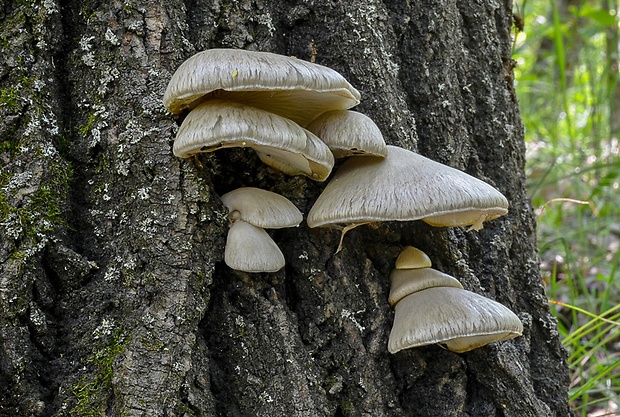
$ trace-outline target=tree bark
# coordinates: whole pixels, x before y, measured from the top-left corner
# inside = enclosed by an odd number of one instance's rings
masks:
[[[237,416],[570,416],[567,400],[568,369],[541,282],[535,245],[535,221],[525,190],[523,133],[513,86],[511,51],[511,3],[499,1],[294,1],[133,0],[102,2],[91,0],[3,1],[2,6],[0,85],[1,174],[0,179],[0,415]],[[248,149],[223,150],[200,157],[199,165],[173,157],[171,149],[178,121],[165,110],[160,100],[173,71],[193,53],[216,46],[275,52],[309,60],[315,52],[317,63],[339,70],[363,95],[358,110],[370,116],[380,127],[388,143],[412,149],[491,183],[506,195],[511,205],[508,215],[489,223],[479,232],[433,228],[418,221],[357,228],[346,235],[343,251],[334,255],[340,237],[336,231],[300,228],[275,231],[273,235],[286,256],[287,268],[272,274],[249,274],[232,271],[222,261],[229,220],[218,196],[240,186],[260,187],[282,193],[306,213],[325,185],[271,171]],[[525,327],[524,336],[459,355],[431,345],[390,355],[385,348],[394,313],[387,303],[390,270],[403,245],[415,245],[430,255],[435,267],[458,278],[466,288],[502,302],[519,315]]]

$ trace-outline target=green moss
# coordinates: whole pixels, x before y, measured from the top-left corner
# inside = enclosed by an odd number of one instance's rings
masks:
[[[85,137],[86,137],[91,130],[93,126],[94,126],[98,119],[98,117],[94,114],[90,114],[86,122],[78,127],[78,132],[80,136]]]
[[[68,413],[72,416],[88,417],[104,415],[107,405],[107,401],[110,395],[112,378],[114,373],[113,365],[115,360],[118,355],[124,352],[126,346],[130,340],[125,331],[118,329],[112,334],[110,343],[97,351],[87,359],[87,363],[93,364],[96,368],[94,376],[82,378],[73,388],[72,392],[76,398],[78,404]]]
[[[20,108],[18,101],[19,99],[19,91],[17,87],[13,86],[14,87],[0,89],[0,108],[5,107],[13,111],[18,111]]]

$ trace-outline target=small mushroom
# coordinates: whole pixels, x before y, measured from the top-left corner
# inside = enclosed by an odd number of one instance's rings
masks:
[[[459,170],[444,165],[402,148],[388,145],[388,156],[384,159],[368,157],[353,157],[344,163],[318,198],[308,214],[307,222],[310,227],[319,227],[344,225],[343,233],[352,228],[362,224],[381,221],[409,221],[421,219],[437,226],[469,226],[476,230],[481,229],[483,221],[489,221],[507,213],[508,201],[501,193],[488,184]]]
[[[452,351],[463,352],[477,348],[492,342],[513,338],[522,334],[523,328],[517,316],[501,304],[472,292],[454,287],[433,287],[409,295],[403,298],[396,304],[394,322],[388,341],[388,351],[393,354],[403,349],[438,343]]]
[[[229,192],[221,196],[221,200],[228,209],[232,221],[239,219],[258,227],[265,228],[276,229],[290,227],[297,227],[303,219],[302,214],[296,206],[285,197],[276,193],[253,187],[242,187]]]
[[[222,148],[239,147],[249,147],[255,150],[263,162],[275,169],[290,175],[304,175],[319,181],[324,181],[330,174],[334,164],[334,158],[329,149],[319,138],[290,120],[272,113],[236,102],[213,99],[200,104],[190,112],[181,124],[174,143],[173,150],[176,157],[186,158],[201,152],[212,152]]]
[[[352,156],[375,156],[383,158],[387,156],[387,147],[381,132],[375,123],[367,116],[358,112],[347,110],[333,110],[322,114],[312,121],[307,128],[327,144],[334,154],[335,158],[342,158]]]
[[[236,220],[231,226],[228,233],[225,251],[225,262],[230,268],[241,271],[254,273],[263,272],[275,272],[281,269],[285,264],[284,256],[278,246],[264,229],[255,226],[242,220]]]
[[[417,269],[393,269],[390,275],[391,287],[388,302],[393,308],[400,300],[408,295],[430,288],[437,287],[451,287],[463,289],[462,284],[455,278],[449,275],[429,267]]]
[[[412,246],[406,246],[403,250],[399,255],[395,263],[395,269],[409,269],[430,268],[432,265],[431,261],[427,254],[420,250]]]
[[[227,193],[220,197],[229,211],[229,217],[232,224],[228,233],[225,251],[225,263],[233,269],[248,272],[274,272],[282,268],[285,264],[284,257],[277,245],[263,228],[275,228],[296,227],[301,223],[303,216],[296,206],[283,196],[269,191],[251,187],[243,187]]]
[[[342,75],[329,68],[295,58],[264,52],[227,49],[210,49],[194,55],[181,64],[172,77],[164,95],[164,106],[176,115],[186,109],[191,109],[202,99],[216,97],[237,101],[275,113],[292,120],[303,126],[325,111],[339,109],[347,109],[359,104],[360,93],[350,85]]]

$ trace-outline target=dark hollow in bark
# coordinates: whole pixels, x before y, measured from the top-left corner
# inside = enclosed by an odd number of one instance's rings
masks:
[[[523,133],[512,83],[510,2],[398,1],[147,1],[42,0],[1,2],[0,115],[0,415],[237,416],[567,416],[567,366],[554,321],[548,309],[537,264],[534,217],[525,192]],[[347,233],[343,252],[334,255],[340,237],[336,231],[299,228],[271,232],[286,256],[287,267],[275,274],[244,274],[226,268],[222,258],[229,220],[218,196],[239,186],[254,186],[280,192],[306,213],[324,186],[301,177],[287,177],[266,167],[247,149],[224,150],[199,157],[199,165],[172,157],[171,147],[179,120],[167,113],[160,100],[175,67],[197,51],[216,47],[269,51],[310,59],[340,71],[363,95],[358,110],[370,116],[382,130],[388,143],[409,148],[487,181],[504,193],[511,203],[509,215],[487,224],[481,232],[432,228],[418,222],[364,226]],[[393,314],[387,303],[389,270],[403,245],[415,245],[429,254],[435,267],[460,279],[465,288],[500,301],[518,314],[525,326],[524,336],[459,355],[431,346],[388,355],[386,345]]]

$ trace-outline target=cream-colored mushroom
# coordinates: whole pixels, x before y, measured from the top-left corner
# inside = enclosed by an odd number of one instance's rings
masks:
[[[430,288],[437,287],[451,287],[463,289],[462,285],[456,278],[429,267],[418,269],[393,269],[390,275],[391,287],[388,301],[391,306],[395,306],[399,301],[408,295]]]
[[[449,275],[431,268],[422,266],[430,262],[422,251],[412,247],[408,247],[400,254],[408,257],[413,254],[415,259],[422,259],[422,262],[412,262],[417,267],[409,269],[394,269],[390,274],[391,286],[388,303],[395,308],[394,323],[388,340],[388,351],[395,353],[403,349],[437,343],[452,351],[463,352],[497,341],[508,339],[521,335],[523,327],[517,316],[506,307],[499,303],[464,289],[457,279]]]
[[[228,209],[232,221],[239,219],[258,227],[276,229],[290,227],[297,227],[303,219],[302,214],[295,205],[282,195],[255,187],[242,187],[229,192],[221,196],[221,200]]]
[[[383,158],[387,156],[387,147],[381,132],[375,123],[367,116],[358,112],[347,110],[334,110],[322,114],[312,121],[307,128],[327,144],[334,154],[335,158],[340,158],[352,156],[375,156]]]
[[[295,58],[264,52],[227,49],[210,49],[196,54],[182,63],[173,75],[164,94],[164,105],[173,113],[179,113],[186,109],[192,109],[202,99],[216,97],[237,101],[278,114],[304,126],[323,112],[330,110],[351,108],[359,103],[360,93],[350,85],[342,75],[329,68]]]
[[[430,268],[432,265],[431,261],[427,254],[420,250],[412,246],[406,246],[396,259],[395,266],[396,269],[409,269]]]
[[[212,152],[222,148],[239,147],[249,147],[255,150],[263,162],[275,169],[290,175],[305,175],[318,181],[324,181],[330,174],[334,164],[334,158],[328,147],[318,138],[292,121],[272,113],[236,102],[213,99],[200,104],[190,112],[181,124],[174,143],[173,151],[176,156],[186,158],[201,152]]]
[[[221,199],[229,211],[229,217],[232,224],[229,230],[225,251],[225,263],[233,269],[248,272],[274,272],[282,268],[285,264],[284,256],[276,244],[262,228],[274,228],[297,227],[303,218],[301,213],[294,204],[281,195],[262,189],[251,187],[241,187],[223,195]]]
[[[237,220],[231,226],[228,233],[225,251],[225,262],[230,268],[241,271],[254,273],[263,272],[275,272],[281,269],[285,264],[284,256],[278,246],[264,229],[255,226],[242,220]]]
[[[345,226],[344,232],[360,224],[382,221],[408,221],[422,219],[436,226],[470,226],[476,230],[482,227],[483,221],[489,221],[507,213],[508,202],[502,194],[490,185],[461,171],[436,162],[405,149],[388,145],[388,155],[385,159],[368,157],[353,157],[344,163],[318,198],[308,214],[307,222],[310,227]]]
[[[403,349],[438,343],[450,350],[457,352],[465,352],[492,342],[513,338],[522,334],[523,328],[519,318],[507,308],[499,303],[469,291],[453,287],[433,287],[409,295],[403,298],[396,304],[394,322],[388,342],[389,353],[395,353]]]

